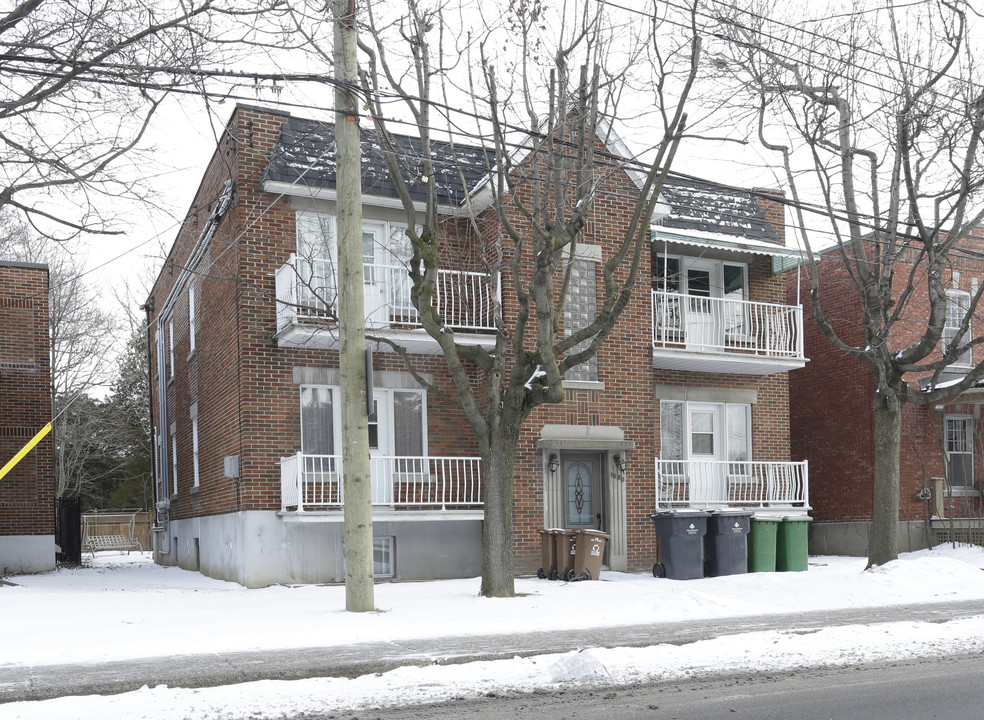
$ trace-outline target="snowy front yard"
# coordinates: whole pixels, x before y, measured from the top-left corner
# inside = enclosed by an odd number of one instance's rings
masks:
[[[153,565],[145,555],[100,554],[91,567],[8,579],[18,586],[0,586],[0,602],[6,618],[3,666],[82,663],[183,654],[334,646],[375,641],[571,629],[583,621],[585,608],[590,608],[592,625],[616,628],[626,625],[926,602],[984,599],[984,549],[947,547],[906,555],[890,565],[865,573],[863,558],[813,557],[807,573],[764,573],[689,581],[656,580],[650,575],[603,573],[601,582],[562,583],[528,579],[517,580],[518,599],[490,600],[477,597],[478,579],[421,583],[386,583],[376,586],[377,612],[358,615],[344,612],[344,588],[333,586],[275,587],[250,590],[190,572]],[[376,705],[432,701],[496,689],[521,691],[568,682],[602,680],[620,683],[649,678],[674,678],[709,670],[767,669],[984,649],[984,616],[941,624],[912,622],[833,628],[807,634],[781,631],[755,632],[673,647],[589,649],[582,652],[451,666],[409,667],[361,678],[270,681],[195,690],[159,687],[108,697],[69,698],[4,705],[2,716],[20,718],[266,718],[304,711],[341,711]],[[58,623],[68,613],[78,621]]]

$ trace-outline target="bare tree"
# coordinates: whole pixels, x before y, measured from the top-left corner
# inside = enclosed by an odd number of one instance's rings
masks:
[[[572,1],[550,9],[539,3],[509,3],[503,25],[451,26],[467,13],[412,0],[403,9],[368,7],[362,86],[374,128],[407,218],[406,262],[412,304],[425,331],[441,346],[454,392],[446,392],[415,370],[413,354],[384,337],[371,338],[391,345],[421,384],[462,409],[476,437],[482,461],[485,512],[481,594],[496,597],[513,596],[513,483],[516,448],[525,419],[537,405],[562,402],[564,376],[593,358],[626,307],[640,274],[654,208],[687,119],[683,109],[697,70],[700,45],[691,13],[666,26],[655,12],[627,16],[617,28],[606,5]],[[568,307],[577,247],[592,212],[596,193],[632,159],[612,157],[609,142],[622,90],[643,82],[650,93],[647,108],[659,126],[654,162],[640,173],[631,226],[614,243],[602,264],[603,292],[593,319],[573,322]],[[497,298],[496,284],[501,277],[503,302],[493,306],[494,349],[457,342],[454,319],[433,302],[443,267],[461,267],[464,257],[475,263],[485,277],[487,297]],[[484,199],[469,197],[467,218],[454,224],[438,216],[443,191],[460,172],[439,161],[450,153],[461,166],[477,163],[485,167]],[[409,159],[391,131],[391,98],[396,98],[419,132],[419,153]],[[450,130],[465,121],[477,130],[460,151]],[[449,107],[466,107],[472,114],[448,118]],[[472,18],[491,10],[473,7]],[[417,211],[422,185],[424,211]],[[484,148],[476,155],[475,136]]]
[[[75,495],[88,488],[86,473],[80,472],[86,456],[85,444],[93,438],[90,425],[94,419],[83,412],[66,412],[67,407],[79,397],[107,384],[112,376],[113,368],[107,364],[116,338],[116,319],[112,312],[100,306],[98,289],[83,274],[83,261],[60,244],[34,234],[20,222],[11,220],[8,213],[6,223],[10,232],[3,256],[15,261],[45,263],[49,269],[49,315],[51,350],[52,405],[57,420],[54,425],[56,454],[56,496]]]
[[[275,0],[185,0],[161,3],[150,0],[115,0],[111,2],[22,0],[0,14],[0,122],[0,209],[17,209],[35,229],[60,240],[85,232],[107,233],[114,232],[100,197],[144,197],[148,187],[139,183],[145,172],[137,163],[125,166],[127,156],[138,151],[150,122],[169,91],[196,89],[200,83],[200,63],[227,58],[233,41],[248,37],[249,31],[232,23],[241,16],[251,17],[278,4]]]
[[[939,387],[943,372],[984,339],[969,332],[984,286],[975,289],[954,318],[954,303],[948,323],[948,288],[963,257],[982,248],[972,235],[984,216],[984,154],[981,143],[984,126],[984,90],[969,40],[968,16],[972,8],[963,0],[936,0],[925,3],[888,4],[874,12],[847,12],[819,23],[808,20],[783,24],[781,9],[772,3],[721,15],[720,36],[730,41],[714,61],[723,78],[737,81],[729,90],[745,100],[742,108],[762,145],[778,157],[798,210],[801,238],[812,259],[809,277],[813,314],[824,335],[846,355],[861,360],[874,377],[875,475],[868,567],[894,560],[898,554],[897,528],[900,500],[900,429],[904,403],[938,404],[984,378],[984,364],[977,364],[956,384]],[[862,307],[863,341],[850,337],[859,320],[831,315],[824,292],[841,289],[820,284],[815,239],[808,230],[802,203],[816,199],[825,230],[836,242],[826,261],[838,258],[843,279]],[[918,390],[917,377],[930,377],[926,391]]]

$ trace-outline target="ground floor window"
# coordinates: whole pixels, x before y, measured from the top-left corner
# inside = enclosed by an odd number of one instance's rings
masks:
[[[373,412],[369,419],[369,443],[371,453],[382,456],[421,457],[426,456],[426,393],[421,389],[376,389],[374,393]],[[301,453],[316,455],[335,455],[341,444],[340,388],[335,386],[303,385],[301,389]]]
[[[973,460],[973,417],[966,415],[945,415],[944,420],[944,459],[947,479],[952,487],[970,487],[974,483]]]
[[[733,462],[745,462],[751,460],[751,404],[672,401],[662,401],[660,407],[661,460],[725,460]]]
[[[394,537],[374,537],[373,542],[373,553],[374,577],[394,577]]]

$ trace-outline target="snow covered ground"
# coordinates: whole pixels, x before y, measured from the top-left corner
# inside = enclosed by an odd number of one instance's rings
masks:
[[[0,664],[7,666],[83,663],[180,654],[317,647],[387,640],[570,629],[584,622],[585,609],[590,607],[592,625],[615,627],[626,625],[869,606],[984,599],[984,549],[950,546],[905,555],[894,563],[863,573],[863,558],[813,557],[807,573],[764,573],[689,581],[656,580],[651,576],[604,572],[601,582],[560,583],[530,579],[518,579],[516,599],[494,600],[477,597],[478,579],[376,585],[376,613],[344,613],[344,587],[333,586],[274,587],[250,590],[179,569],[155,566],[146,555],[100,554],[90,567],[8,579],[18,585],[0,587],[0,606],[6,619]],[[258,682],[197,690],[160,686],[112,696],[90,696],[0,705],[1,718],[204,718],[280,718],[303,712],[345,712],[371,707],[435,701],[490,692],[528,691],[564,683],[602,681],[617,683],[691,676],[703,672],[850,663],[907,656],[984,651],[984,601],[981,616],[942,624],[909,622],[833,628],[804,634],[791,630],[749,633],[685,645],[606,649],[450,666],[407,667],[361,678]],[[69,610],[80,622],[56,623]]]

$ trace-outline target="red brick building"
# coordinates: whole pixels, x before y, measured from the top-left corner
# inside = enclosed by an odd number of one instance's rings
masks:
[[[49,275],[47,265],[0,261],[0,466],[6,465],[51,419],[51,398],[48,290]],[[52,437],[50,433],[26,455],[0,481],[0,574],[47,571],[55,568],[54,515],[54,497],[55,487]]]
[[[814,520],[811,526],[811,553],[866,555],[872,512],[875,459],[873,400],[877,382],[862,361],[847,356],[827,341],[809,311],[803,336],[810,364],[790,377],[792,457],[810,459],[811,492]],[[948,539],[955,529],[957,539],[982,542],[979,462],[984,442],[980,419],[984,390],[972,389],[944,404],[904,406],[900,458],[900,492],[899,537],[901,550],[919,549]],[[830,250],[818,256],[821,306],[840,338],[861,348],[865,342],[860,299],[836,250]],[[973,252],[953,252],[943,280],[948,292],[948,319],[956,326],[984,278],[984,238],[970,238],[964,245]],[[906,313],[893,340],[901,350],[923,334],[929,311],[928,296],[923,286],[906,305]],[[980,350],[970,351],[947,370],[940,385],[963,377],[972,365],[980,362]],[[809,282],[804,271],[797,291],[797,274],[788,274],[789,298],[799,293],[808,298]],[[908,266],[902,261],[895,277],[908,279]],[[944,328],[944,340],[953,337],[956,327]],[[921,378],[913,375],[909,385],[918,390]],[[972,323],[970,334],[980,333]]]
[[[234,111],[150,299],[157,506],[156,558],[251,586],[279,582],[325,582],[342,580],[342,551],[338,340],[334,309],[334,146],[332,126],[242,105]],[[651,568],[655,538],[649,515],[656,507],[753,507],[772,512],[805,513],[808,506],[806,464],[789,462],[787,373],[804,365],[801,309],[785,305],[784,259],[797,256],[782,241],[782,208],[767,196],[677,179],[665,187],[644,265],[651,268],[596,359],[567,376],[564,403],[538,407],[528,419],[517,453],[514,513],[516,567],[530,573],[538,568],[540,527],[601,527],[612,534],[607,564],[616,570]],[[371,341],[375,413],[370,432],[377,574],[405,579],[475,576],[481,571],[482,475],[476,442],[461,411],[416,381],[388,343]],[[440,348],[418,325],[405,271],[405,217],[373,139],[366,134],[363,147],[365,297],[368,333],[404,346],[428,385],[454,397]],[[458,146],[441,179],[442,223],[455,253],[435,298],[458,342],[493,347],[497,307],[507,323],[516,304],[506,278],[490,277],[474,262],[461,203],[483,181],[484,151]],[[621,170],[607,174],[576,256],[574,301],[566,323],[594,313],[602,293],[601,266],[629,221],[639,178]],[[411,157],[415,140],[399,138],[400,147]],[[495,223],[494,213],[485,208],[476,222]]]

